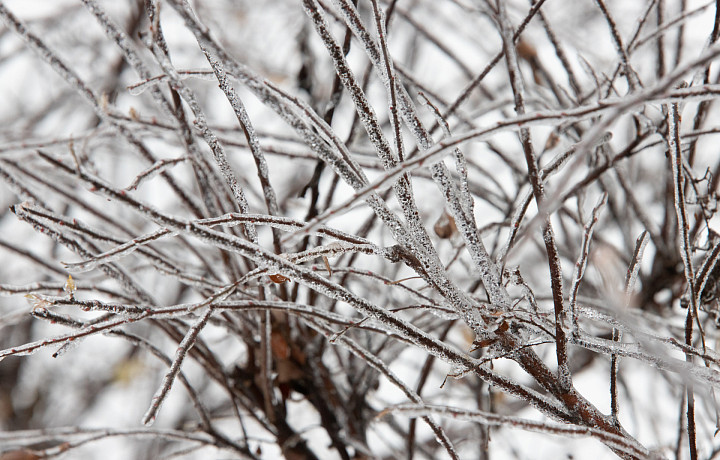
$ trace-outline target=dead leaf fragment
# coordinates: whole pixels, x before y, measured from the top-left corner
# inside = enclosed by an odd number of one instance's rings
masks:
[[[271,274],[273,275],[268,275],[271,281],[278,284],[281,284],[290,280],[290,279],[280,274]]]

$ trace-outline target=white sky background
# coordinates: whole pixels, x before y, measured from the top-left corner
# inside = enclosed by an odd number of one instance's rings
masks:
[[[32,143],[71,164],[69,139],[86,168],[121,189],[150,166],[118,139],[105,124],[96,125],[90,107],[7,27],[0,27],[0,167],[9,161],[54,178],[24,143]],[[32,428],[80,427],[122,429],[137,428],[168,367],[144,352],[134,353],[125,341],[97,334],[54,359],[55,346],[24,358],[17,383],[3,387],[17,411],[41,399],[44,411],[32,415]],[[200,18],[237,60],[322,113],[334,78],[332,63],[298,2],[289,0],[239,1],[193,1]],[[142,80],[127,66],[119,76],[107,72],[121,54],[79,1],[15,0],[2,3],[37,33],[99,96],[110,83],[115,88],[108,100],[110,114],[133,127],[156,157],[170,159],[187,155],[175,133],[152,124],[165,122],[146,89],[126,89]],[[656,370],[644,362],[622,359],[620,423],[646,447],[671,457],[676,440],[682,376]],[[310,200],[297,194],[313,175],[315,155],[277,115],[239,83],[233,82],[268,153],[269,173],[284,216],[304,220]],[[475,76],[502,47],[495,24],[473,9],[480,1],[398,1],[397,7],[440,39]],[[594,2],[549,0],[543,8],[586,92],[595,87],[588,65],[599,79],[611,75],[619,61],[607,26]],[[51,281],[62,287],[67,271],[61,263],[82,260],[4,210],[0,218],[0,242],[36,253],[50,268],[29,261],[2,245],[0,254],[0,285],[7,286]],[[469,81],[462,68],[396,16],[388,38],[392,57],[432,91],[435,104],[454,100]],[[251,212],[266,213],[254,165],[234,115],[218,84],[205,76],[183,79],[196,93],[211,126],[216,129],[247,196]],[[622,282],[627,267],[621,257],[643,228],[637,218],[627,224],[627,234],[609,224],[610,211],[604,208],[596,236],[600,242],[586,276],[595,289],[586,295],[630,324],[655,324],[617,312],[623,300],[612,281]],[[529,433],[521,429],[499,428],[491,431],[490,459],[576,458],[589,459],[617,458],[596,440]],[[481,190],[513,198],[529,191],[484,141],[463,143],[463,153],[478,166],[470,168],[470,183],[475,195],[475,216],[478,228],[507,218]],[[482,82],[496,100],[490,101],[477,90],[458,112],[477,129],[516,116],[503,59]],[[34,305],[19,295],[0,298],[1,349],[68,332],[68,328],[26,318]],[[651,147],[623,166],[645,211],[658,226],[664,209],[655,196],[666,173],[663,145]],[[537,225],[532,237],[522,238],[509,255],[506,268],[519,266],[545,313],[552,314],[551,293],[540,229]],[[194,38],[171,7],[162,4],[162,25],[176,70],[210,69]],[[204,297],[172,277],[130,258],[127,268],[161,305],[196,302]],[[68,458],[138,458],[160,456],[162,446],[142,438],[111,438],[78,448]],[[296,392],[288,405],[289,421],[324,458],[337,458],[313,408]],[[451,378],[440,387],[451,366],[437,362],[423,393],[426,402],[475,409],[471,388]],[[575,387],[603,413],[609,413],[609,356],[600,356],[574,377]],[[422,220],[430,233],[445,204],[426,166],[414,173],[413,184]],[[713,26],[713,6],[685,19],[682,64],[702,54]],[[157,229],[158,225],[80,185],[77,195],[132,228],[138,236]],[[246,348],[222,328],[211,324],[200,334],[229,368],[246,358]],[[172,215],[191,217],[156,175],[131,194]],[[153,428],[180,429],[187,422],[189,399],[176,382]],[[413,302],[405,291],[360,280],[350,283],[347,289],[388,308]],[[534,20],[523,36],[550,74],[566,75],[542,27]],[[547,85],[534,81],[530,64],[522,60],[528,112],[560,110]],[[439,419],[463,458],[478,458],[478,431],[471,423]],[[187,358],[182,370],[199,389],[207,407],[222,407],[228,395],[208,379],[203,368]],[[628,40],[648,2],[606,1],[623,40]],[[379,419],[368,434],[368,444],[378,458],[404,454],[404,443]],[[44,187],[28,182],[54,211],[114,232],[97,218]],[[704,459],[713,449],[714,412],[704,388],[698,388],[698,441]],[[554,221],[558,234],[572,242],[562,256],[566,300],[583,229]],[[412,388],[428,353],[406,347],[390,366]],[[305,26],[310,35],[314,85],[312,96],[298,88],[296,76],[302,62],[297,43]],[[654,40],[631,53],[631,62],[641,81],[649,87],[656,83]],[[371,182],[384,176],[380,164],[361,127],[361,136],[350,148]],[[585,175],[588,165],[570,160],[569,166],[547,184],[548,196],[560,196]],[[325,223],[353,234],[371,212],[361,201]],[[522,170],[526,164],[516,131],[508,129],[489,137]],[[369,398],[375,410],[407,402],[406,397],[384,377]],[[358,267],[398,280],[415,273],[373,256],[360,256]],[[466,251],[447,269],[450,278],[465,289],[479,276]],[[393,141],[383,84],[374,76],[367,93],[383,124],[388,140]],[[685,311],[676,304],[662,315],[656,334],[681,338]],[[698,177],[718,163],[713,135],[700,140],[694,171]],[[348,138],[354,107],[345,93],[331,125],[341,140]],[[612,124],[610,146],[618,153],[635,135],[629,115]],[[250,421],[248,426],[253,448],[261,447],[263,459],[280,455],[267,433]],[[538,420],[548,420],[534,409],[517,409],[510,397],[495,394],[497,412]],[[178,344],[139,322],[127,330],[150,337],[171,358]],[[463,244],[460,237],[440,241],[432,234],[441,262],[449,264]],[[79,286],[119,287],[97,270],[74,275]],[[453,328],[446,342],[465,352],[470,346],[469,329],[459,325]],[[569,133],[539,158],[542,166],[578,141]],[[361,79],[368,58],[356,40],[347,59]],[[532,126],[533,144],[540,153],[557,122]],[[115,21],[126,23],[127,2],[99,1]],[[493,369],[528,384],[530,380],[516,365],[500,359]],[[180,183],[200,196],[186,162],[172,168]],[[508,0],[507,7],[515,28],[526,14],[529,2]],[[508,232],[488,230],[482,236],[495,257]],[[396,243],[387,229],[374,229],[367,238],[382,248]],[[1,186],[0,201],[3,210],[23,200],[11,187]],[[674,69],[675,26],[665,36],[667,71]],[[586,220],[601,193],[592,187],[581,205]],[[236,458],[224,452],[205,449],[182,458]],[[337,206],[352,195],[352,189],[341,181],[331,204]],[[655,122],[663,117],[659,103],[647,105],[642,115]],[[554,347],[543,344],[535,350],[554,369]],[[681,129],[690,131],[697,104],[689,101]],[[641,268],[648,276],[656,248],[650,243]],[[418,103],[418,112],[427,127],[435,121],[429,108]],[[470,129],[454,116],[449,123],[454,136]],[[679,1],[666,0],[666,19],[677,16]],[[108,295],[80,290],[77,298],[109,300]],[[418,438],[432,441],[432,432],[418,421]],[[259,232],[260,246],[272,248],[270,231]],[[656,30],[655,15],[639,35],[644,38]],[[238,428],[229,417],[217,426],[231,433]],[[161,71],[147,51],[143,56],[155,76]],[[94,318],[98,314],[57,309],[78,318]],[[607,326],[588,322],[588,332],[607,333]],[[410,131],[403,132],[408,151],[416,145]],[[333,178],[325,172],[319,188],[327,191]],[[618,78],[617,93],[622,98],[628,90],[624,80]],[[686,12],[710,4],[687,0]],[[324,364],[342,373],[330,352]],[[422,279],[404,283],[424,293]],[[401,215],[397,199],[388,199],[390,208]],[[335,39],[342,40],[344,30],[334,23]],[[523,302],[520,288],[510,286],[515,299]],[[704,127],[714,127],[715,113],[711,111]],[[709,347],[718,335],[706,327]],[[338,312],[351,316],[352,309],[341,303]],[[368,3],[361,0],[365,20],[369,20]],[[531,203],[526,223],[538,214]],[[210,151],[197,135],[204,153],[211,159]],[[669,297],[672,284],[657,298]],[[408,419],[400,415],[396,420],[405,427]],[[558,79],[569,93],[567,77]],[[583,126],[590,130],[595,121],[585,120]],[[449,155],[445,163],[454,171],[454,163]],[[0,362],[0,371],[16,357]],[[194,240],[200,252],[210,249]],[[685,360],[676,349],[671,357]],[[169,243],[162,248],[180,251]],[[481,289],[476,297],[487,300]]]

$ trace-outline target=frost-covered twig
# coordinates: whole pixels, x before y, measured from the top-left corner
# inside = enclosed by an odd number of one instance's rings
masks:
[[[607,195],[603,194],[593,209],[589,220],[585,225],[581,247],[581,251],[575,266],[573,280],[568,301],[571,315],[572,325],[572,333],[577,335],[579,328],[579,324],[578,315],[576,310],[577,298],[580,284],[584,276],[588,261],[590,250],[589,250],[594,227],[598,220],[600,211],[607,199]]]

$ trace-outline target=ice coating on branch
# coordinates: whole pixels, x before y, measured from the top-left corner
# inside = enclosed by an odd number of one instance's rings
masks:
[[[335,65],[337,74],[350,93],[359,116],[386,169],[394,168],[396,164],[388,144],[380,128],[375,114],[349,68],[340,48],[328,30],[328,25],[318,7],[317,3],[312,0],[305,0],[306,11],[313,20],[316,29],[326,45]],[[416,251],[416,256],[426,270],[431,282],[439,287],[452,303],[459,309],[468,309],[471,302],[448,281],[436,252],[420,220],[409,180],[402,172],[393,186],[396,196],[402,207],[412,240],[408,240],[409,247]],[[390,63],[384,70],[380,70],[381,77],[391,93],[391,101],[395,94],[395,87],[389,77],[392,71]],[[474,329],[480,326],[477,318],[468,318]],[[381,64],[378,58],[373,58],[373,65],[379,70]],[[401,149],[400,134],[396,133],[399,151]],[[352,200],[360,198],[358,193]],[[390,107],[393,114],[395,107]],[[324,213],[330,215],[334,211]],[[379,31],[382,33],[382,24]],[[398,128],[396,121],[394,126]]]
[[[597,223],[600,210],[605,203],[608,195],[604,192],[599,199],[597,204],[593,209],[589,221],[585,224],[580,253],[576,262],[568,301],[569,305],[572,323],[572,329],[573,333],[577,333],[579,327],[578,322],[578,317],[576,309],[577,296],[581,282],[584,276],[588,261],[590,249],[590,245],[595,224]]]
[[[30,345],[43,345],[45,341],[38,341],[30,344],[27,344],[31,346],[24,346],[2,350],[0,350],[0,361],[9,356],[28,356],[33,354],[37,352],[40,348],[39,346],[33,347]]]
[[[668,133],[667,138],[668,148],[671,159],[672,171],[674,190],[674,205],[677,217],[677,221],[678,233],[681,237],[680,242],[681,242],[680,253],[684,266],[685,278],[688,283],[690,291],[693,311],[697,311],[697,296],[695,292],[694,279],[694,272],[691,254],[692,248],[690,240],[689,227],[687,212],[685,205],[685,195],[684,191],[685,177],[683,173],[683,162],[679,131],[679,123],[680,123],[677,102],[670,105],[668,124]]]
[[[112,241],[114,237],[97,230],[89,228],[75,221],[70,221],[63,216],[59,216],[47,210],[29,203],[23,203],[12,208],[17,217],[31,224],[38,232],[46,234],[82,257],[91,259],[93,255],[86,246],[80,236],[65,231],[65,227],[80,229],[84,232],[88,231],[95,235],[100,235]],[[136,295],[144,302],[150,304],[154,303],[152,296],[138,284],[134,280],[122,267],[112,264],[105,264],[100,267],[108,276],[115,279],[125,288]]]
[[[175,380],[181,369],[182,364],[187,353],[193,346],[199,333],[205,326],[213,313],[213,308],[207,308],[203,315],[199,318],[186,334],[176,350],[175,357],[170,367],[163,380],[162,384],[153,397],[150,407],[141,420],[145,426],[151,426],[154,422],[161,407]]]
[[[303,4],[307,14],[311,19],[319,36],[323,41],[334,64],[337,74],[353,100],[357,114],[385,168],[388,169],[396,166],[397,162],[393,156],[390,146],[381,129],[375,110],[369,102],[348,64],[341,47],[330,32],[328,24],[321,9],[314,0],[304,0]]]
[[[328,297],[348,304],[366,316],[370,316],[427,352],[443,360],[455,362],[459,359],[457,351],[410,323],[380,307],[356,295],[334,282],[325,278],[309,269],[293,263],[287,259],[264,249],[250,242],[229,234],[219,232],[209,228],[194,225],[188,230],[184,223],[165,215],[163,221],[167,227],[200,239],[214,246],[240,254],[251,259],[261,266],[265,267],[299,282]]]
[[[636,283],[640,269],[640,263],[643,258],[644,251],[650,238],[648,230],[644,230],[637,239],[632,261],[627,273],[625,285],[625,297],[626,307],[628,307],[630,302],[632,291]]]
[[[154,76],[139,82],[128,86],[127,88],[129,93],[134,96],[138,96],[155,86],[168,81],[169,77],[165,74]],[[197,79],[205,81],[215,81],[216,79],[211,69],[192,69],[182,70],[178,69],[177,73],[181,81],[189,79]]]
[[[429,312],[433,315],[444,320],[452,321],[460,319],[461,317],[456,311],[449,307],[442,307],[442,308],[435,306],[426,306],[425,310]]]
[[[480,238],[472,216],[467,216],[459,199],[454,185],[450,179],[447,168],[439,161],[431,167],[433,178],[443,194],[449,209],[455,220],[456,225],[464,239],[473,261],[480,273],[483,283],[492,303],[496,304],[505,310],[510,310],[511,302],[507,292],[500,282],[500,273],[495,264],[490,257]]]
[[[0,351],[0,360],[8,356],[24,356],[33,354],[42,349],[50,346],[60,344],[60,347],[53,356],[56,357],[73,348],[73,342],[78,342],[87,336],[100,333],[105,329],[109,327],[114,327],[123,321],[113,320],[107,321],[67,334],[39,340],[15,347],[8,348]]]
[[[57,358],[75,349],[79,346],[81,339],[75,339],[73,340],[69,340],[62,344],[52,355],[53,358]]]
[[[76,272],[83,272],[91,270],[102,264],[116,261],[130,254],[144,245],[148,244],[161,238],[173,236],[175,233],[171,232],[166,229],[162,229],[139,238],[134,239],[85,261],[72,263],[64,263],[65,267]]]
[[[333,130],[304,102],[299,99],[288,94],[254,73],[248,68],[224,56],[223,52],[212,42],[199,35],[198,41],[205,53],[222,63],[234,77],[240,80],[267,106],[277,113],[288,125],[292,127],[308,146],[317,153],[319,158],[327,163],[350,185],[355,189],[359,189],[368,183],[362,170],[352,158],[343,143],[335,134]],[[330,142],[326,143],[317,133],[322,133],[327,136]]]
[[[453,150],[455,160],[456,168],[459,178],[459,194],[466,216],[474,216],[474,202],[469,190],[467,162],[462,152],[458,147]],[[451,135],[449,126],[447,122],[443,117],[439,109],[421,92],[418,97],[428,106],[435,117],[438,124],[442,129],[445,137],[450,139]],[[411,123],[421,131],[417,135],[421,145],[424,150],[429,149],[431,140],[429,135],[420,124],[419,120],[415,123]],[[404,106],[408,112],[407,117],[412,120],[416,119],[417,115],[411,102],[407,102]]]
[[[269,181],[269,175],[267,163],[254,128],[243,104],[228,79],[223,64],[217,58],[205,50],[203,50],[215,73],[220,87],[225,94],[232,107],[239,122],[242,127],[255,162],[255,163],[265,198],[267,208],[269,213],[274,215],[279,213],[277,201],[275,193]]]
[[[244,191],[240,185],[234,172],[226,157],[224,149],[222,145],[218,140],[215,134],[208,124],[204,113],[193,92],[181,81],[177,72],[167,56],[161,53],[158,60],[176,88],[190,107],[195,117],[195,124],[202,134],[205,141],[211,149],[215,161],[224,178],[227,185],[232,192],[237,206],[240,211],[244,213],[249,213],[249,206]],[[245,226],[249,237],[253,241],[257,241],[257,234],[253,225],[249,224]],[[211,171],[208,175],[212,182],[214,180],[214,175]]]
[[[332,0],[335,5],[344,17],[346,23],[363,44],[377,74],[390,94],[395,94],[397,105],[399,105],[400,112],[407,125],[421,149],[426,150],[432,146],[433,142],[431,137],[420,121],[415,106],[402,83],[392,70],[393,63],[384,40],[382,40],[383,47],[381,48],[370,34],[360,18],[356,8],[347,0]],[[384,23],[381,10],[380,13],[379,36],[384,37]],[[398,107],[393,106],[390,110],[396,110]],[[383,56],[386,60],[383,66]]]
[[[389,407],[381,412],[378,417],[384,416],[390,413],[399,414],[413,418],[434,415],[459,420],[464,420],[491,426],[511,426],[525,430],[571,437],[594,437],[613,446],[620,451],[628,454],[633,458],[647,458],[649,454],[647,450],[623,437],[618,435],[614,435],[598,428],[568,425],[542,421],[531,420],[509,415],[502,415],[492,412],[441,405],[424,404],[401,404]]]

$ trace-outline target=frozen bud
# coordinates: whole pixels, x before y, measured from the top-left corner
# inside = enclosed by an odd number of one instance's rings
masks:
[[[442,239],[449,239],[457,232],[457,228],[453,217],[448,214],[447,212],[443,212],[434,225],[434,230],[437,235]]]
[[[35,294],[26,294],[25,297],[32,307],[33,311],[38,310],[43,310],[50,305],[49,304],[48,301]]]
[[[520,58],[529,61],[534,61],[537,57],[537,51],[535,47],[526,40],[523,39],[518,42],[517,47],[517,53]]]
[[[75,283],[71,275],[68,275],[68,277],[65,284],[63,290],[71,296],[73,296],[77,288]]]

